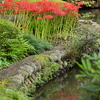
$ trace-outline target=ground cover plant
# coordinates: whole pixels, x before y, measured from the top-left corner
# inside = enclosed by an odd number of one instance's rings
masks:
[[[31,45],[34,49],[35,50],[31,50],[27,53],[30,55],[34,54],[38,54],[44,51],[53,49],[53,46],[49,43],[40,39],[36,38],[34,35],[30,34],[24,34],[23,37],[26,41],[27,40],[29,45]]]
[[[23,33],[31,33],[35,35],[35,37],[40,38],[47,41],[47,40],[50,41],[55,40],[60,37],[66,39],[69,33],[72,33],[74,27],[76,22],[75,22],[77,18],[78,14],[78,9],[79,9],[81,4],[84,4],[82,3],[77,3],[77,5],[76,5],[73,3],[63,2],[59,2],[57,3],[53,1],[48,1],[44,0],[40,1],[37,1],[33,3],[30,2],[25,0],[20,1],[6,0],[4,1],[6,2],[0,4],[1,8],[0,14],[3,15],[0,17],[7,17],[7,19],[12,20],[15,24],[15,25],[21,29]],[[5,16],[7,15],[14,15],[12,16]]]

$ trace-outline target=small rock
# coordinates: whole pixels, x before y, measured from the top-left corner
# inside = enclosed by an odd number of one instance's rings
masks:
[[[18,74],[14,76],[13,77],[11,81],[13,83],[17,83],[15,84],[22,85],[20,84],[24,83],[24,77],[20,74]]]
[[[56,54],[51,54],[50,57],[52,60],[54,62],[58,60],[58,58]]]
[[[63,66],[61,65],[59,65],[59,69],[63,69]]]
[[[60,51],[61,57],[61,58],[65,57],[66,53],[66,49],[65,51]]]
[[[36,71],[40,71],[42,67],[41,67],[40,63],[36,61],[35,63],[34,61],[34,63],[36,67]]]
[[[65,60],[64,62],[63,65],[64,63],[64,68],[67,67],[68,64]]]
[[[30,76],[33,72],[34,70],[34,68],[28,65],[24,65],[24,66],[19,67],[29,73]]]
[[[58,58],[58,60],[61,60],[61,57],[62,55],[59,50],[56,50],[56,54]]]
[[[63,60],[62,62],[60,59],[58,63],[62,65],[63,65]]]
[[[33,62],[29,65],[32,66],[34,69],[34,71],[38,71],[37,70],[36,66],[37,67]]]
[[[28,77],[29,73],[22,69],[19,69],[18,72],[20,74],[26,79]]]

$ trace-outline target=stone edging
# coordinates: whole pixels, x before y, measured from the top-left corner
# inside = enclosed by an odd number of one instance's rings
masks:
[[[38,83],[38,81],[37,77],[41,77],[40,73],[42,68],[43,68],[43,61],[35,60],[36,61],[32,60],[29,64],[25,64],[21,66],[20,65],[18,71],[17,69],[17,74],[13,76],[12,77],[10,82],[10,86],[14,88],[18,88],[19,86],[23,84],[24,86],[31,87],[33,86],[34,88],[34,84],[31,82],[34,81],[37,83]],[[51,58],[49,59],[47,58],[49,57],[45,58],[47,57],[44,58],[47,59],[48,59],[48,62],[52,62],[50,61],[54,62],[59,63],[59,65],[57,69],[54,71],[56,72],[60,70],[61,69],[65,69],[63,68],[67,67],[67,62],[62,60],[66,55],[66,50],[64,50],[64,47],[62,50],[58,50],[58,49],[50,51],[47,51],[39,55],[47,55]],[[37,55],[34,57],[35,58]]]

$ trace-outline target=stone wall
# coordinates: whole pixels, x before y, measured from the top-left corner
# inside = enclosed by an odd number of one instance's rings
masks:
[[[68,64],[66,61],[66,58],[64,61],[64,59],[66,56],[66,51],[65,49],[60,47],[60,49],[58,48],[57,50],[57,48],[53,50],[44,52],[44,53],[38,55],[32,56],[30,60],[32,61],[28,62],[27,63],[27,59],[26,62],[24,62],[24,64],[17,66],[18,67],[16,71],[16,74],[15,75],[11,75],[7,74],[8,76],[5,78],[9,77],[7,78],[11,77],[10,86],[14,88],[18,88],[23,85],[23,86],[28,87],[36,87],[37,84],[42,83],[43,83],[43,79],[42,81],[43,76],[47,78],[44,80],[46,81],[51,80],[53,78],[60,75],[60,74],[69,69]],[[48,75],[45,74],[45,76],[44,75],[43,71],[45,71]],[[51,63],[54,65],[50,66],[47,64],[49,64]],[[11,66],[16,69],[16,67],[15,68],[13,63]],[[20,63],[24,61],[22,60],[21,62],[20,60]],[[4,73],[3,69],[2,72],[3,73]],[[11,68],[10,66],[8,69]],[[51,71],[52,73],[48,72]],[[26,60],[27,58],[27,57],[25,58]],[[49,75],[52,74],[51,76]],[[52,70],[51,68],[52,66]],[[53,69],[53,72],[52,71]],[[51,74],[48,74],[49,73]]]

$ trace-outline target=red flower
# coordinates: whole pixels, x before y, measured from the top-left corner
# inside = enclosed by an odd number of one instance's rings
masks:
[[[5,2],[13,2],[13,0],[5,0]]]
[[[40,17],[35,18],[38,20],[42,20],[44,18]]]
[[[72,17],[74,17],[78,16],[78,13],[74,13],[73,12]]]
[[[18,7],[14,7],[13,10],[18,11],[20,9]]]
[[[80,5],[84,5],[84,3],[82,2],[77,2],[76,4]]]
[[[45,18],[47,19],[51,19],[55,17],[51,15],[50,15],[46,15]]]

